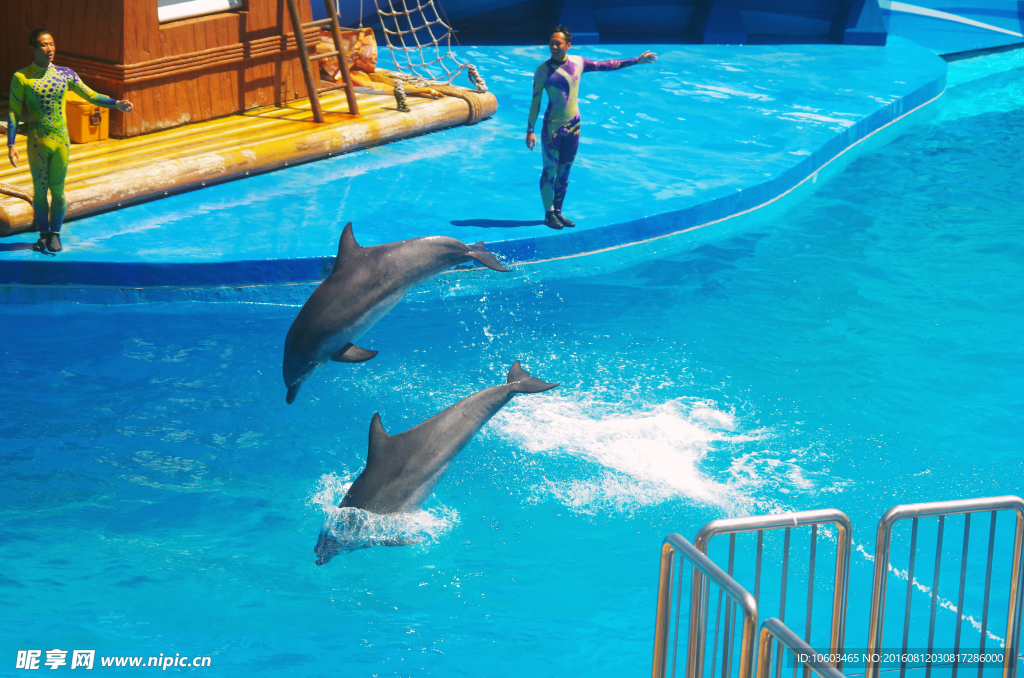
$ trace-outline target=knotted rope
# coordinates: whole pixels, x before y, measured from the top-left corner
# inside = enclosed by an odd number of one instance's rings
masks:
[[[465,70],[479,93],[486,92],[486,85],[473,64],[460,62],[451,50],[451,27],[441,19],[433,0],[412,0],[417,4],[410,8],[408,0],[388,0],[388,10],[381,9],[380,0],[375,0],[377,11],[392,59],[401,73],[423,80],[448,85]],[[432,47],[434,58],[428,59],[426,54]],[[436,36],[434,32],[435,28],[444,34]],[[407,36],[411,37],[411,44],[406,41]],[[427,10],[432,11],[432,18],[427,14]],[[395,9],[399,2],[402,9]]]
[[[394,93],[398,110],[407,113],[411,112],[411,109],[408,104],[402,82],[399,80],[395,82]]]
[[[486,93],[486,89],[476,91],[434,80],[429,80],[412,76],[400,72],[381,70],[377,72],[395,81],[394,93],[398,109],[403,112],[412,112],[409,107],[405,90],[406,84],[418,87],[428,87],[444,95],[463,99],[469,104],[470,114],[467,124],[473,124],[480,121],[484,115],[484,104],[481,94]]]

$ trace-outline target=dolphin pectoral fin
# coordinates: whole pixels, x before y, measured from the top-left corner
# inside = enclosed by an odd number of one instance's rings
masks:
[[[482,241],[469,246],[470,251],[468,256],[487,267],[500,272],[509,272],[510,270],[502,265],[493,254],[483,247],[484,243]]]
[[[296,383],[288,388],[286,399],[287,404],[293,403],[296,397],[302,383]]]
[[[518,359],[512,366],[508,374],[507,383],[510,387],[510,390],[515,393],[538,393],[552,389],[560,385],[559,383],[548,383],[531,376],[521,365]]]
[[[374,358],[378,353],[378,351],[371,351],[360,348],[350,343],[332,355],[330,359],[333,361],[345,363],[360,363]]]

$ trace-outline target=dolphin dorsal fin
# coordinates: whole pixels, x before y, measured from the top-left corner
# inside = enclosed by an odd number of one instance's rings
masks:
[[[356,241],[353,234],[352,223],[348,222],[344,228],[339,241],[338,251],[334,268],[337,270],[347,257],[362,247]]]
[[[368,450],[367,459],[367,465],[371,464],[375,458],[383,452],[390,436],[384,431],[379,413],[375,413],[370,425]]]

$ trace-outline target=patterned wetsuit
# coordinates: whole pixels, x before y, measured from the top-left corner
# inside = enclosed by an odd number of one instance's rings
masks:
[[[540,182],[541,195],[546,211],[561,210],[567,187],[570,169],[578,149],[581,121],[578,106],[578,90],[581,74],[592,71],[610,71],[637,64],[638,58],[620,60],[594,61],[575,55],[567,55],[566,61],[559,63],[550,59],[539,66],[535,73],[533,87],[533,97],[528,124],[528,131],[532,132],[539,111],[542,92],[547,91],[548,105],[544,116],[541,136],[543,159],[543,171]]]
[[[70,89],[92,104],[109,108],[115,107],[116,100],[96,93],[84,84],[72,69],[55,66],[51,63],[44,69],[33,64],[16,72],[11,83],[8,123],[8,146],[14,146],[17,120],[25,116],[28,125],[27,136],[29,163],[33,181],[33,208],[36,227],[41,232],[59,232],[68,206],[64,195],[64,184],[68,167],[70,146],[64,107],[65,92]],[[47,189],[52,196],[52,209],[47,202]]]

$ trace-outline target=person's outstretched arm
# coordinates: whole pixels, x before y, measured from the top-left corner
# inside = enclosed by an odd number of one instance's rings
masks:
[[[658,60],[657,54],[649,51],[646,51],[638,57],[629,59],[616,59],[601,61],[594,61],[583,57],[583,72],[600,71],[611,71],[640,64],[645,64]]]
[[[534,128],[540,109],[542,94],[544,90],[544,84],[546,77],[544,63],[535,72],[533,83],[533,89],[531,105],[529,113],[526,140],[526,146],[532,151],[536,144],[536,138],[534,132]]]
[[[73,79],[69,82],[68,87],[73,91],[84,99],[95,105],[107,108],[115,108],[126,113],[131,112],[133,108],[132,104],[128,100],[119,101],[112,98],[95,92],[81,81],[79,77],[75,74]]]
[[[22,81],[17,72],[13,77],[10,90],[9,109],[7,120],[7,140],[9,161],[16,169],[19,155],[15,147],[16,139],[16,133],[18,121],[21,118],[24,95]]]

